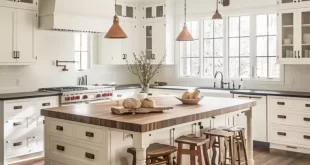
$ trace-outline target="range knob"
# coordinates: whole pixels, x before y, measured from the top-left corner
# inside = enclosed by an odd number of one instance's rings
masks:
[[[80,98],[80,96],[75,96],[75,100],[79,100]]]
[[[84,99],[88,99],[88,95],[84,95],[83,98]]]
[[[109,96],[113,96],[113,93],[109,93]]]
[[[65,101],[70,101],[70,97],[65,97]]]
[[[70,100],[75,100],[75,96],[71,96]]]
[[[101,94],[98,94],[97,93],[96,98],[100,98],[101,96]]]

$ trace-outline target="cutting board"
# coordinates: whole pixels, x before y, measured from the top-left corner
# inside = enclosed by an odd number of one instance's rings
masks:
[[[161,113],[165,110],[169,110],[174,108],[172,107],[163,107],[147,108],[131,109],[126,108],[122,107],[112,107],[111,110],[113,114],[139,114],[156,113]]]

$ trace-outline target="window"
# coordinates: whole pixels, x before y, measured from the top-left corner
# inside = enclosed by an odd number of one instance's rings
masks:
[[[238,17],[229,17],[229,26],[228,24],[229,33],[228,37],[229,43],[228,42],[229,47],[228,51],[229,57],[229,77],[232,78],[240,77],[245,78],[249,78],[250,76],[250,16],[242,16]]]
[[[223,21],[221,20],[216,20],[208,19],[203,21],[204,23],[204,29],[203,27],[204,32],[203,47],[204,51],[203,56],[203,76],[206,77],[213,77],[216,71],[224,71],[224,64],[223,51],[224,47],[223,26]]]
[[[89,64],[90,58],[89,59],[90,53],[90,39],[89,34],[85,33],[76,33],[75,36],[75,61],[79,62],[75,64],[75,69],[78,70],[86,70],[89,68]]]
[[[186,42],[181,42],[181,54],[180,63],[181,61],[180,70],[180,75],[183,76],[199,76],[200,74],[200,41],[199,36],[200,36],[199,32],[200,30],[199,21],[193,21],[191,22],[187,22],[187,26],[194,39],[194,41]],[[183,27],[183,23],[181,26],[181,30]]]
[[[256,76],[259,78],[279,78],[280,67],[277,63],[276,65],[277,43],[277,18],[276,14],[270,14],[268,15],[257,15],[256,20],[256,42],[257,46],[256,55]]]

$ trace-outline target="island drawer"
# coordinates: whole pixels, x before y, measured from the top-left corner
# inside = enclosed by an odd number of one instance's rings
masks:
[[[294,102],[293,98],[288,98],[276,97],[272,97],[269,101],[270,107],[271,105],[271,110],[280,109],[291,109],[293,106],[293,102]]]
[[[57,133],[56,134],[65,136],[74,137],[74,132],[75,126],[72,124],[68,123],[55,120],[51,120],[49,127],[49,131],[53,133]]]
[[[78,139],[85,140],[91,142],[98,143],[102,143],[103,141],[103,131],[100,129],[94,128],[83,126],[75,126],[76,134],[76,138]]]
[[[310,127],[310,114],[306,115],[302,114],[292,113],[281,111],[273,111],[271,112],[270,113],[270,123],[275,124],[284,125],[288,125],[302,127]]]
[[[5,120],[10,120],[20,118],[24,118],[32,116],[35,112],[35,107],[32,103],[31,101],[7,101],[9,102],[5,102]]]
[[[286,129],[288,128],[281,126],[274,126],[274,125],[270,127],[269,135],[270,133],[270,142],[276,143],[279,144],[288,144],[306,147],[306,148],[310,147],[310,134],[309,130],[303,130],[297,127],[295,129],[293,128]]]
[[[103,157],[103,148],[87,145],[64,139],[58,138],[59,137],[50,136],[49,144],[49,148],[50,152],[49,153],[50,159],[55,160],[56,160],[61,163],[67,164],[82,165],[89,164],[96,165],[100,165],[100,163],[104,161]]]

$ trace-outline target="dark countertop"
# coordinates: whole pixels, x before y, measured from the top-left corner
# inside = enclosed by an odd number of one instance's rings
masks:
[[[230,90],[228,89],[215,88],[209,87],[202,87],[186,86],[172,85],[162,86],[154,85],[150,85],[150,88],[153,89],[159,89],[176,90],[186,90],[194,88],[202,89],[206,89],[221,90]],[[116,90],[121,90],[132,89],[136,89],[141,88],[139,84],[126,84],[124,85],[116,85],[114,86]],[[108,84],[107,86],[109,86]],[[111,86],[113,86],[112,84]]]
[[[232,90],[231,93],[236,94],[253,95],[261,95],[278,96],[293,97],[297,97],[310,98],[310,93],[308,92],[301,92],[285,91],[278,91],[262,90]]]
[[[5,100],[10,100],[23,99],[32,98],[43,97],[54,96],[58,96],[62,94],[55,92],[44,92],[34,91],[32,92],[26,92],[14,93],[10,93],[0,94],[0,100],[4,101]]]

